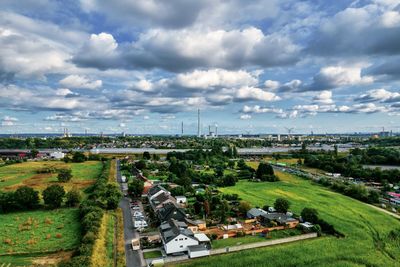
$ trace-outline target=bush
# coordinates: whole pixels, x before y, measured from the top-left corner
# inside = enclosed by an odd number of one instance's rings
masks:
[[[59,182],[64,182],[62,183],[69,182],[72,178],[72,171],[69,169],[61,169],[58,171],[58,175],[57,177]]]
[[[319,218],[318,217],[318,212],[317,210],[312,208],[307,208],[306,206],[301,212],[301,216],[303,220],[304,221],[309,222],[314,224],[318,222]]]
[[[66,206],[70,207],[74,207],[78,206],[82,199],[82,195],[80,191],[78,189],[74,188],[66,194]]]

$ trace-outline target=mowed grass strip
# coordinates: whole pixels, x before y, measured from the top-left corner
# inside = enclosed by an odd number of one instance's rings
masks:
[[[0,255],[10,254],[33,253],[38,253],[51,252],[63,250],[71,250],[78,247],[80,240],[80,226],[78,213],[78,209],[57,209],[59,210],[43,211],[19,212],[0,215]]]
[[[257,249],[238,252],[236,253],[193,260],[180,265],[185,266],[218,266],[222,267],[247,266],[400,266],[400,247],[393,244],[386,238],[389,231],[400,227],[400,221],[388,215],[374,209],[359,201],[331,191],[321,186],[286,173],[276,172],[281,181],[271,183],[267,182],[257,183],[245,181],[240,181],[233,187],[219,188],[224,193],[237,194],[243,199],[250,202],[255,206],[272,205],[277,197],[281,197],[284,191],[285,196],[291,203],[291,210],[299,214],[304,207],[309,207],[317,209],[321,218],[334,225],[337,230],[345,234],[346,238],[339,238],[328,236],[315,239]]]
[[[303,232],[297,229],[288,229],[286,230],[272,231],[266,236],[257,235],[253,236],[250,235],[242,237],[213,240],[212,243],[212,248],[215,249],[233,246],[248,244],[267,241],[275,239],[284,238],[299,235]]]
[[[68,188],[66,190],[75,186],[79,188],[85,188],[93,184],[96,178],[100,175],[102,166],[100,161],[89,161],[81,163],[65,163],[61,161],[40,161],[38,162],[27,162],[16,164],[0,167],[0,189],[5,190],[14,190],[23,185],[30,186],[38,190],[42,190],[47,187],[49,183],[53,183],[57,182],[57,173],[37,173],[37,171],[44,168],[53,167],[58,169],[65,168],[71,169],[73,177],[71,181],[66,184]]]

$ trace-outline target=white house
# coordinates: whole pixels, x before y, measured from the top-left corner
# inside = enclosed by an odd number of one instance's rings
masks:
[[[51,157],[49,158],[58,159],[63,159],[65,157],[65,153],[58,151],[53,151],[55,152],[51,152],[49,156]]]
[[[176,201],[179,205],[184,206],[185,206],[187,202],[187,198],[184,196],[176,196]]]
[[[160,225],[160,231],[164,249],[167,254],[170,254],[188,251],[188,246],[195,246],[199,244],[199,241],[195,238],[193,233],[187,226],[184,222],[176,221],[178,220],[171,219],[171,220]]]

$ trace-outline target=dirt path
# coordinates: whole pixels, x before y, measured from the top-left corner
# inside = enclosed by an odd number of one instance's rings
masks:
[[[375,209],[390,215],[398,219],[400,219],[400,215],[396,214],[393,213],[383,209],[370,204],[364,203],[367,205]]]

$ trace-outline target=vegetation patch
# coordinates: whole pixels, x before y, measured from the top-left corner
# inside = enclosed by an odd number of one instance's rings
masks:
[[[19,212],[8,214],[0,214],[0,255],[45,252],[51,252],[63,250],[70,250],[74,249],[79,245],[80,237],[80,227],[78,213],[78,209],[57,209],[59,210],[45,211]]]

